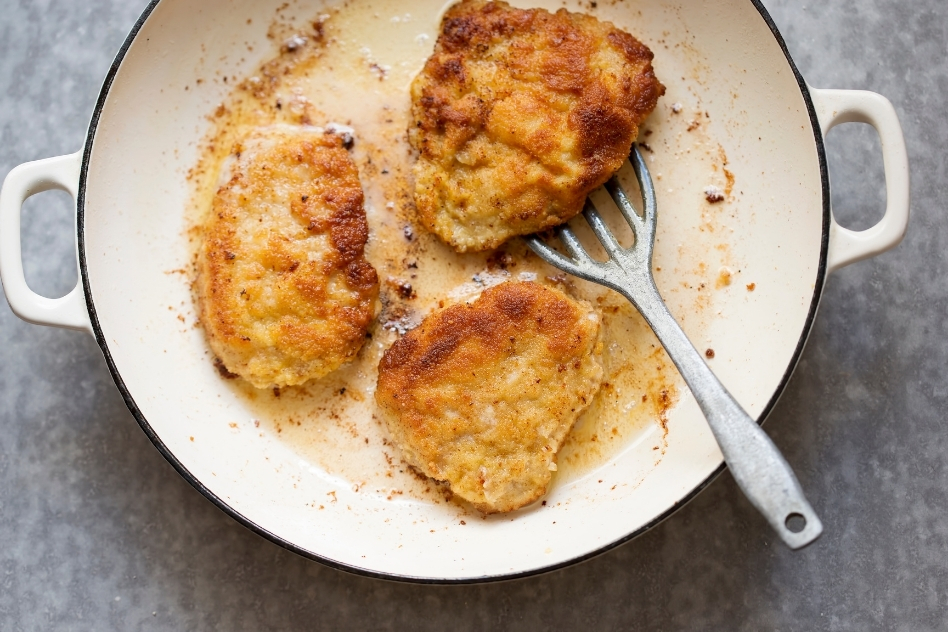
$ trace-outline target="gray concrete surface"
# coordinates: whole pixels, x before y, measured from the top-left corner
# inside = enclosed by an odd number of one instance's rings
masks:
[[[783,549],[726,474],[674,517],[637,540],[586,563],[540,577],[493,585],[450,587],[405,585],[353,576],[298,557],[243,529],[193,490],[162,458],[127,412],[91,337],[23,324],[0,301],[0,630],[261,630],[265,629],[444,630],[543,629],[744,630],[948,630],[948,433],[944,427],[948,398],[948,294],[945,150],[948,146],[948,5],[940,0],[832,0],[804,5],[785,0],[766,1],[804,75],[814,86],[870,89],[889,96],[901,116],[912,162],[913,217],[908,237],[896,251],[841,271],[829,280],[819,318],[799,370],[766,427],[792,464],[826,525],[822,540],[801,553]],[[77,150],[110,60],[146,2],[139,0],[0,0],[0,177],[18,163]],[[848,125],[831,133],[829,143],[836,209],[847,226],[867,227],[880,215],[883,195],[878,142],[870,130]],[[75,281],[69,202],[63,194],[43,194],[27,204],[23,233],[27,277],[34,288],[49,295],[62,295]]]

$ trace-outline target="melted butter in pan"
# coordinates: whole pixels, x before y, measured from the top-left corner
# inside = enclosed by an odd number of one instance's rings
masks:
[[[647,325],[625,298],[598,286],[568,278],[539,260],[517,239],[493,253],[459,255],[424,230],[415,220],[410,176],[413,157],[407,140],[410,106],[407,87],[432,50],[443,2],[413,2],[411,15],[397,2],[351,2],[303,20],[279,14],[270,29],[270,37],[281,52],[248,77],[230,78],[237,87],[212,115],[213,125],[203,144],[202,157],[189,176],[194,188],[190,237],[196,249],[201,237],[200,225],[216,189],[219,167],[233,145],[248,129],[279,123],[316,125],[343,124],[355,129],[351,153],[359,169],[370,231],[365,255],[377,270],[382,284],[380,314],[356,360],[319,381],[277,392],[259,391],[238,379],[229,382],[243,399],[261,434],[277,437],[308,462],[348,482],[360,492],[378,494],[393,501],[445,502],[438,486],[415,474],[402,462],[377,416],[373,397],[379,359],[395,338],[438,307],[475,297],[483,287],[511,278],[558,285],[598,306],[603,315],[605,383],[594,404],[577,423],[560,454],[553,486],[575,480],[595,469],[641,438],[652,442],[657,460],[663,453],[666,414],[679,398],[680,378]],[[665,116],[661,104],[652,117]]]

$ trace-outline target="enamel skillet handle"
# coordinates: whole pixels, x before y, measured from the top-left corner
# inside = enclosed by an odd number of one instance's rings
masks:
[[[876,93],[866,91],[811,89],[811,94],[824,137],[829,130],[839,124],[852,122],[867,123],[875,128],[880,137],[886,182],[887,202],[885,214],[877,224],[863,231],[854,231],[841,227],[833,217],[830,231],[828,271],[832,272],[857,261],[878,255],[896,246],[905,235],[910,213],[910,185],[908,159],[903,133],[896,112],[888,99]]]
[[[51,299],[36,294],[28,287],[24,275],[21,250],[21,211],[24,201],[33,195],[53,189],[63,190],[72,195],[74,202],[77,198],[82,158],[82,152],[23,164],[13,169],[7,176],[0,191],[0,277],[7,300],[13,312],[27,322],[76,330],[93,333],[85,302],[81,281],[77,280],[76,287],[63,298]]]

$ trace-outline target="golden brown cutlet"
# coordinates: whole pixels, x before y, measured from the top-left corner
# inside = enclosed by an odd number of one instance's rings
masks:
[[[223,171],[222,184],[215,196],[198,257],[198,291],[203,325],[212,349],[229,373],[237,374],[259,388],[300,384],[327,374],[353,358],[361,347],[374,314],[378,290],[377,272],[362,256],[368,233],[359,175],[339,136],[314,128],[281,125],[255,130],[236,146]]]
[[[419,155],[414,168],[414,198],[422,224],[461,253],[495,248],[510,237],[537,232],[565,222],[580,212],[587,194],[607,180],[626,160],[641,123],[651,112],[665,89],[652,72],[652,51],[629,34],[591,16],[561,10],[553,14],[541,9],[516,10],[505,3],[464,0],[447,10],[433,54],[411,86],[413,122],[408,136]]]
[[[556,464],[556,455],[572,426],[599,390],[603,374],[600,358],[600,317],[587,302],[574,300],[560,291],[529,282],[508,282],[486,290],[473,304],[459,304],[428,316],[421,325],[400,339],[386,352],[380,363],[376,398],[390,431],[405,460],[426,475],[449,484],[452,491],[485,513],[510,511],[529,504],[545,494]]]

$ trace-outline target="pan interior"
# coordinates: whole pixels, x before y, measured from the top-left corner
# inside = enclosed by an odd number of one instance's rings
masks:
[[[657,420],[637,426],[606,457],[560,474],[545,502],[509,515],[485,519],[457,505],[419,494],[392,494],[395,485],[366,485],[358,470],[378,456],[342,443],[333,458],[324,458],[287,437],[214,369],[191,303],[188,232],[200,191],[194,175],[215,124],[211,115],[233,94],[233,79],[252,77],[262,62],[274,58],[282,41],[266,37],[274,25],[310,24],[324,14],[346,26],[339,36],[367,62],[325,89],[326,109],[349,107],[355,128],[379,112],[371,103],[407,108],[406,85],[432,49],[442,2],[352,1],[345,6],[255,1],[160,1],[144,22],[120,64],[99,115],[86,175],[82,241],[84,272],[103,348],[136,413],[180,467],[241,518],[305,554],[371,573],[436,580],[460,580],[520,574],[559,565],[599,550],[655,522],[696,489],[721,465],[721,455],[695,403],[684,387],[667,416],[667,434]],[[709,365],[752,416],[758,416],[777,395],[805,332],[818,281],[823,232],[823,202],[817,141],[798,82],[770,28],[752,3],[734,0],[717,3],[624,0],[625,2],[512,4],[590,12],[631,32],[653,50],[655,69],[668,90],[647,124],[648,164],[657,184],[660,221],[655,257],[656,279],[668,305],[698,348],[715,350]],[[363,172],[373,236],[383,234],[385,191]],[[372,397],[350,408],[371,426]],[[726,201],[712,204],[705,197],[709,185],[725,191]],[[631,328],[638,316],[623,308]],[[630,410],[618,405],[609,414],[617,416]],[[673,387],[679,382],[672,369],[667,379]]]

